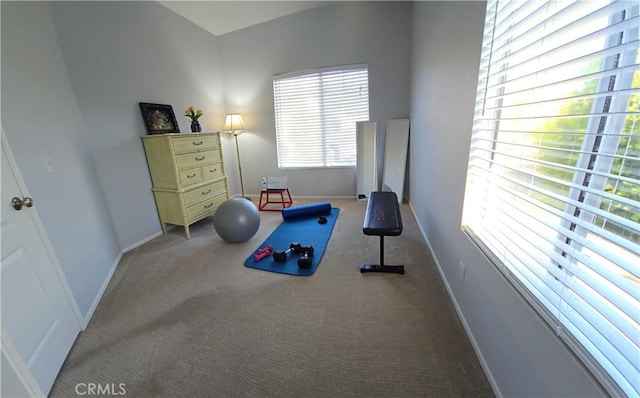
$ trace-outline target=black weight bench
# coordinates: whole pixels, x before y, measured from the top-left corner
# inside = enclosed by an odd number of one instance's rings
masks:
[[[397,236],[401,234],[403,229],[402,219],[397,197],[394,192],[381,191],[371,192],[368,202],[363,225],[363,231],[365,235],[375,235],[380,237],[380,264],[361,264],[360,269],[360,273],[371,272],[379,272],[404,274],[404,265],[384,265],[384,236]]]

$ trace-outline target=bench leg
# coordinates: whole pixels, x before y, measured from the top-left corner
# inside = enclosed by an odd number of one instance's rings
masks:
[[[388,273],[393,273],[404,274],[404,265],[388,265],[366,264],[361,264],[360,269],[361,273],[371,272]]]
[[[380,236],[380,264],[361,264],[360,269],[361,273],[371,272],[392,273],[404,274],[404,265],[384,265],[384,236]]]

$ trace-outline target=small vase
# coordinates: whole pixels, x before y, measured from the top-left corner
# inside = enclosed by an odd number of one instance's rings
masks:
[[[201,132],[201,126],[199,122],[195,121],[194,120],[191,124],[191,131],[195,133],[196,132]]]

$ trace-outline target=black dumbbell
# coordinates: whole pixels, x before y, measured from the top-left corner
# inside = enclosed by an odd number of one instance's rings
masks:
[[[312,264],[311,258],[310,258],[313,254],[314,250],[313,246],[305,246],[300,248],[300,252],[301,254],[299,258],[297,263],[300,268],[310,268]]]
[[[298,253],[302,247],[300,243],[296,242],[292,242],[290,245],[289,249],[285,251],[276,251],[272,254],[274,261],[279,262],[286,262],[288,254],[291,252],[296,253]]]

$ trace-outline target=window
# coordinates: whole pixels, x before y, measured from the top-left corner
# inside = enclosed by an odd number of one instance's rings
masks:
[[[640,396],[640,96],[639,3],[635,1],[525,1],[488,0],[487,10],[462,222],[463,229],[580,358],[612,395]]]
[[[278,165],[279,169],[302,168],[314,168],[356,166],[356,122],[369,120],[368,87],[368,65],[350,65],[275,76],[273,81]]]

